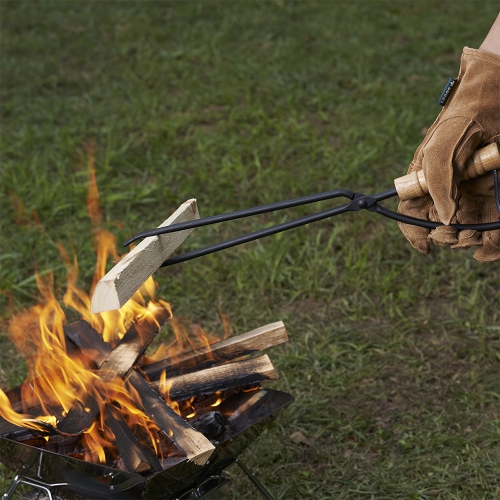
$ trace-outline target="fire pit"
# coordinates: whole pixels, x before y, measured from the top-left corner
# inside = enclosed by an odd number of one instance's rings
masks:
[[[269,424],[280,410],[294,400],[289,394],[269,389],[261,389],[254,393],[240,393],[230,398],[219,406],[221,413],[236,413],[240,407],[249,406],[232,420],[230,427],[222,433],[210,459],[205,465],[199,466],[185,458],[163,471],[145,475],[127,472],[103,465],[86,462],[79,459],[41,449],[6,438],[0,438],[0,461],[13,470],[18,470],[17,475],[9,491],[4,494],[3,499],[9,499],[21,482],[53,494],[63,491],[71,491],[81,494],[84,498],[123,499],[135,500],[139,498],[158,499],[191,499],[202,498],[205,494],[218,488],[227,482],[224,469],[237,462],[245,472],[247,470],[238,460],[238,456]],[[259,404],[248,404],[257,394],[259,395]],[[258,488],[262,493],[263,487],[257,483]],[[254,482],[255,477],[249,475]]]
[[[222,339],[208,336],[203,329],[185,325],[181,319],[174,317],[168,303],[153,299],[155,286],[150,275],[155,265],[165,258],[165,239],[144,241],[104,276],[107,258],[110,254],[118,261],[112,234],[97,227],[94,236],[99,243],[92,308],[100,310],[98,314],[89,313],[90,297],[77,286],[78,267],[60,247],[61,255],[69,270],[64,304],[80,313],[83,319],[67,325],[64,312],[55,297],[51,280],[36,276],[43,302],[11,318],[10,325],[11,338],[28,362],[28,377],[22,385],[6,392],[0,391],[0,461],[18,474],[2,500],[10,498],[20,484],[27,484],[45,492],[50,500],[55,492],[71,492],[93,499],[198,499],[227,482],[224,469],[236,462],[266,498],[273,498],[238,459],[239,455],[293,398],[288,394],[261,386],[263,382],[278,378],[269,356],[255,353],[288,341],[283,322],[272,323],[243,334]],[[161,346],[155,354],[145,352],[167,321],[174,328],[175,340],[168,346]],[[169,224],[180,215],[198,216],[195,201],[189,200],[163,224]],[[97,187],[91,177],[88,201],[90,216],[98,219]],[[170,254],[189,233],[166,245]],[[119,310],[107,311],[109,303],[116,303]]]
[[[41,394],[37,389],[50,386],[56,387],[62,376],[48,361],[48,372],[38,370],[37,377],[5,393],[10,412],[3,408],[4,418],[0,419],[0,461],[19,474],[3,499],[9,499],[19,484],[24,483],[45,490],[64,488],[89,498],[132,499],[143,497],[153,499],[196,498],[226,482],[224,470],[237,461],[238,455],[293,398],[286,393],[261,387],[261,382],[278,377],[268,356],[249,357],[252,353],[288,340],[283,323],[278,322],[208,345],[188,349],[178,354],[153,362],[143,354],[163,323],[171,319],[171,309],[157,304],[150,316],[145,316],[133,323],[113,349],[84,319],[64,327],[64,350],[57,354],[67,358],[60,363],[77,362],[94,384],[79,391],[74,377],[63,390],[75,392],[69,403],[48,390]],[[44,340],[52,345],[57,341],[50,337]]]

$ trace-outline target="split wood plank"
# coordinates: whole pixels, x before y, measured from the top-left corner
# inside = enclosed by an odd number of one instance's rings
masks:
[[[98,373],[101,379],[105,381],[109,381],[117,377],[125,378],[132,369],[137,360],[142,356],[149,345],[156,336],[162,326],[171,316],[167,310],[163,310],[159,322],[159,326],[153,326],[150,322],[144,321],[139,321],[131,326],[116,346],[102,363],[99,368]]]
[[[137,371],[132,371],[127,379],[140,395],[142,405],[145,411],[160,428],[166,434],[171,438],[181,451],[185,453],[188,459],[199,465],[204,465],[212,454],[215,448],[213,444],[202,434],[194,429],[176,413],[171,407],[166,404]]]
[[[159,331],[162,325],[171,317],[170,312],[165,309],[159,315],[155,316],[158,323],[152,323],[150,319],[146,317],[131,326],[119,342],[102,363],[97,373],[104,382],[108,382],[118,377],[125,379],[138,359],[142,355]],[[99,412],[99,403],[91,396],[87,394],[83,403],[76,401],[66,416],[59,424],[57,428],[62,433],[71,435],[83,432],[91,426]]]
[[[158,380],[163,372],[166,371],[168,378],[178,371],[193,366],[196,368],[205,367],[254,353],[288,341],[288,337],[285,326],[282,321],[280,321],[263,326],[240,335],[235,336],[214,344],[197,349],[181,353],[179,355],[156,362],[142,367],[143,372],[148,376],[150,380]]]
[[[112,348],[108,343],[104,341],[101,335],[85,320],[79,320],[64,327],[64,331],[65,335],[74,345],[78,347],[80,352],[93,360],[95,364],[99,367],[111,352]],[[66,344],[67,347],[72,344]]]
[[[111,346],[102,340],[102,336],[85,320],[79,320],[63,327],[67,341],[66,344],[66,353],[73,358],[78,357],[90,369],[101,364],[111,351]],[[23,385],[11,389],[5,392],[11,403],[12,409],[18,413],[24,413],[37,414],[37,411],[42,411],[39,399],[35,397],[31,398],[24,396],[22,391],[24,384],[33,386],[37,385],[37,379],[29,381],[25,381]],[[50,379],[50,374],[45,373],[44,376]],[[59,406],[60,412],[64,411]],[[83,353],[85,359],[81,358]]]
[[[107,405],[106,410],[106,417],[105,421],[115,436],[115,445],[119,452],[121,458],[129,471],[140,474],[155,471],[157,472],[162,470],[161,465],[155,453],[150,450],[141,444],[133,433],[119,410],[112,405]]]
[[[35,438],[43,434],[43,432],[38,433],[34,430],[23,427],[18,426],[9,422],[2,417],[0,417],[0,437],[9,439],[14,440],[23,441]]]
[[[257,384],[264,380],[273,380],[279,378],[267,354],[259,357],[235,362],[213,367],[195,372],[170,378],[166,380],[164,389],[168,390],[168,395],[171,400],[184,400],[194,396],[212,393],[237,387],[242,387]],[[153,389],[162,391],[162,383],[158,381],[150,383]]]
[[[187,237],[194,229],[180,231],[146,238],[113,267],[98,283],[94,291],[91,302],[91,312],[95,313],[118,309],[124,305],[140,287],[161,265]],[[184,203],[158,227],[163,227],[200,218],[195,198]]]
[[[11,406],[14,411],[18,413],[24,424],[19,426],[8,421],[0,416],[0,437],[5,437],[9,439],[22,441],[41,436],[54,435],[59,431],[50,424],[37,419],[36,416],[44,414],[46,410],[57,418],[61,418],[64,410],[61,406],[46,405],[42,408],[40,404],[31,407],[28,412],[23,410],[22,405],[17,410],[18,403]]]

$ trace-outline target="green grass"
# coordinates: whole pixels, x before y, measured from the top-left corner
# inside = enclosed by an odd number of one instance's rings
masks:
[[[82,288],[90,285],[95,257],[85,205],[87,178],[85,144],[95,140],[97,175],[105,224],[121,241],[138,231],[156,226],[184,200],[195,196],[204,216],[341,187],[372,193],[391,187],[392,178],[402,175],[422,137],[421,130],[432,123],[440,107],[435,103],[447,79],[457,74],[462,46],[478,47],[498,12],[499,1],[241,2],[8,2],[1,2],[1,90],[0,253],[0,384],[4,389],[21,382],[26,370],[7,337],[6,319],[15,311],[35,303],[38,295],[32,272],[52,270],[62,295],[67,272],[60,261],[57,242],[78,252]],[[498,265],[476,263],[471,253],[435,248],[429,257],[413,252],[393,222],[359,211],[156,272],[161,296],[172,303],[175,312],[220,333],[220,311],[229,315],[236,333],[282,318],[288,327],[291,344],[270,354],[282,378],[272,386],[291,392],[297,400],[242,458],[280,499],[500,499],[499,325],[500,273]],[[327,203],[200,229],[182,245],[185,251],[331,206]],[[233,499],[257,498],[237,470],[233,470]],[[300,429],[313,446],[296,443],[289,436]],[[0,491],[13,475],[1,468]],[[43,227],[33,221],[35,211]]]

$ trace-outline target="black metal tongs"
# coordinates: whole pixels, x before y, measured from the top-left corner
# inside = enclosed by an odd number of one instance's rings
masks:
[[[290,221],[196,250],[166,260],[160,267],[169,266],[216,252],[294,228],[348,212],[357,211],[364,209],[403,223],[433,229],[443,225],[442,223],[406,216],[386,208],[379,204],[379,202],[399,195],[400,199],[408,199],[425,194],[427,190],[425,178],[410,174],[395,180],[396,187],[373,195],[367,195],[346,189],[337,189],[321,193],[203,218],[191,221],[158,228],[138,233],[124,242],[123,246],[128,246],[133,242],[143,238],[224,222],[336,198],[343,197],[350,199],[349,203]],[[493,144],[475,152],[466,169],[469,178],[482,174],[492,169],[494,178],[495,201],[499,215],[499,221],[479,224],[451,224],[456,230],[466,230],[487,231],[500,229],[500,197],[498,175],[496,168],[500,168],[500,156],[497,144]]]

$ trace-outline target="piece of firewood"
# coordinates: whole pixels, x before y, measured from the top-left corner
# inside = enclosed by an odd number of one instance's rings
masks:
[[[119,409],[111,405],[107,405],[105,423],[111,430],[115,436],[115,440],[114,444],[118,450],[123,461],[130,472],[139,473],[144,473],[162,470],[161,464],[155,454],[151,452],[139,442],[127,424]]]
[[[160,314],[155,315],[158,324],[146,317],[131,326],[127,331],[124,336],[101,364],[97,373],[104,382],[110,381],[117,377],[124,378],[129,374],[137,360],[144,352],[159,331],[161,327],[171,316],[169,310],[163,309]],[[73,435],[83,432],[91,426],[99,412],[99,403],[87,393],[83,404],[76,400],[66,417],[57,426],[58,431],[67,435]]]
[[[36,438],[38,436],[44,435],[45,433],[41,431],[39,433],[32,429],[21,427],[11,423],[0,417],[0,437],[19,441],[23,441]]]
[[[177,414],[171,407],[166,404],[137,371],[134,371],[129,374],[128,380],[139,394],[141,399],[140,403],[143,407],[145,411],[158,426],[163,431],[170,437],[181,451],[185,453],[187,458],[199,465],[204,465],[211,455],[215,448],[209,440],[202,434],[196,431]]]
[[[66,437],[57,435],[51,437],[44,446],[44,449],[51,452],[66,456],[83,455],[83,450],[80,437]]]
[[[262,399],[267,396],[267,391],[263,389],[257,391],[248,399],[244,403],[239,405],[237,409],[233,412],[231,414],[228,418],[228,422],[232,423],[238,420],[240,417],[242,415],[255,405]]]
[[[153,388],[163,393],[168,391],[168,397],[173,400],[184,400],[199,395],[212,393],[236,387],[242,387],[257,384],[264,380],[273,380],[279,378],[268,356],[264,355],[259,357],[226,364],[167,379],[164,383],[157,381],[150,383]]]
[[[65,336],[72,341],[70,342],[79,348],[81,352],[91,359],[99,367],[110,353],[112,349],[110,345],[104,341],[101,335],[85,320],[79,320],[64,327]],[[67,349],[70,344],[66,343]]]
[[[105,382],[117,377],[125,378],[156,336],[163,325],[167,321],[172,317],[168,310],[163,309],[160,314],[155,316],[158,322],[158,326],[146,318],[135,323],[128,329],[124,336],[101,364],[99,368],[98,374]]]
[[[84,320],[79,320],[63,327],[66,338],[66,351],[70,357],[76,357],[85,362],[89,369],[93,369],[98,366],[104,361],[111,351],[111,347],[108,343],[104,342],[101,335]],[[11,389],[5,392],[11,404],[13,410],[19,413],[24,413],[37,414],[37,411],[43,411],[40,406],[40,400],[36,397],[29,397],[21,390],[29,386],[36,386],[38,378],[30,381],[25,381],[23,385]],[[44,373],[44,377],[50,379],[52,374]],[[82,354],[84,355],[85,359],[83,359]],[[32,392],[28,389],[29,394]]]
[[[195,229],[190,229],[146,238],[113,267],[98,283],[93,293],[91,304],[91,312],[95,313],[118,309],[124,305],[140,287]],[[195,199],[190,199],[184,203],[167,219],[159,227],[190,221],[199,218],[199,215]]]
[[[143,366],[142,370],[146,373],[150,380],[158,380],[165,370],[168,377],[175,375],[179,372],[192,367],[196,369],[208,367],[215,364],[251,354],[288,341],[287,333],[283,322],[279,321],[258,328],[199,349],[183,352],[176,356]]]
[[[211,411],[195,418],[194,418],[189,422],[192,427],[199,432],[209,439],[213,440],[220,434],[224,428],[225,420],[224,416],[220,412],[216,411]]]

